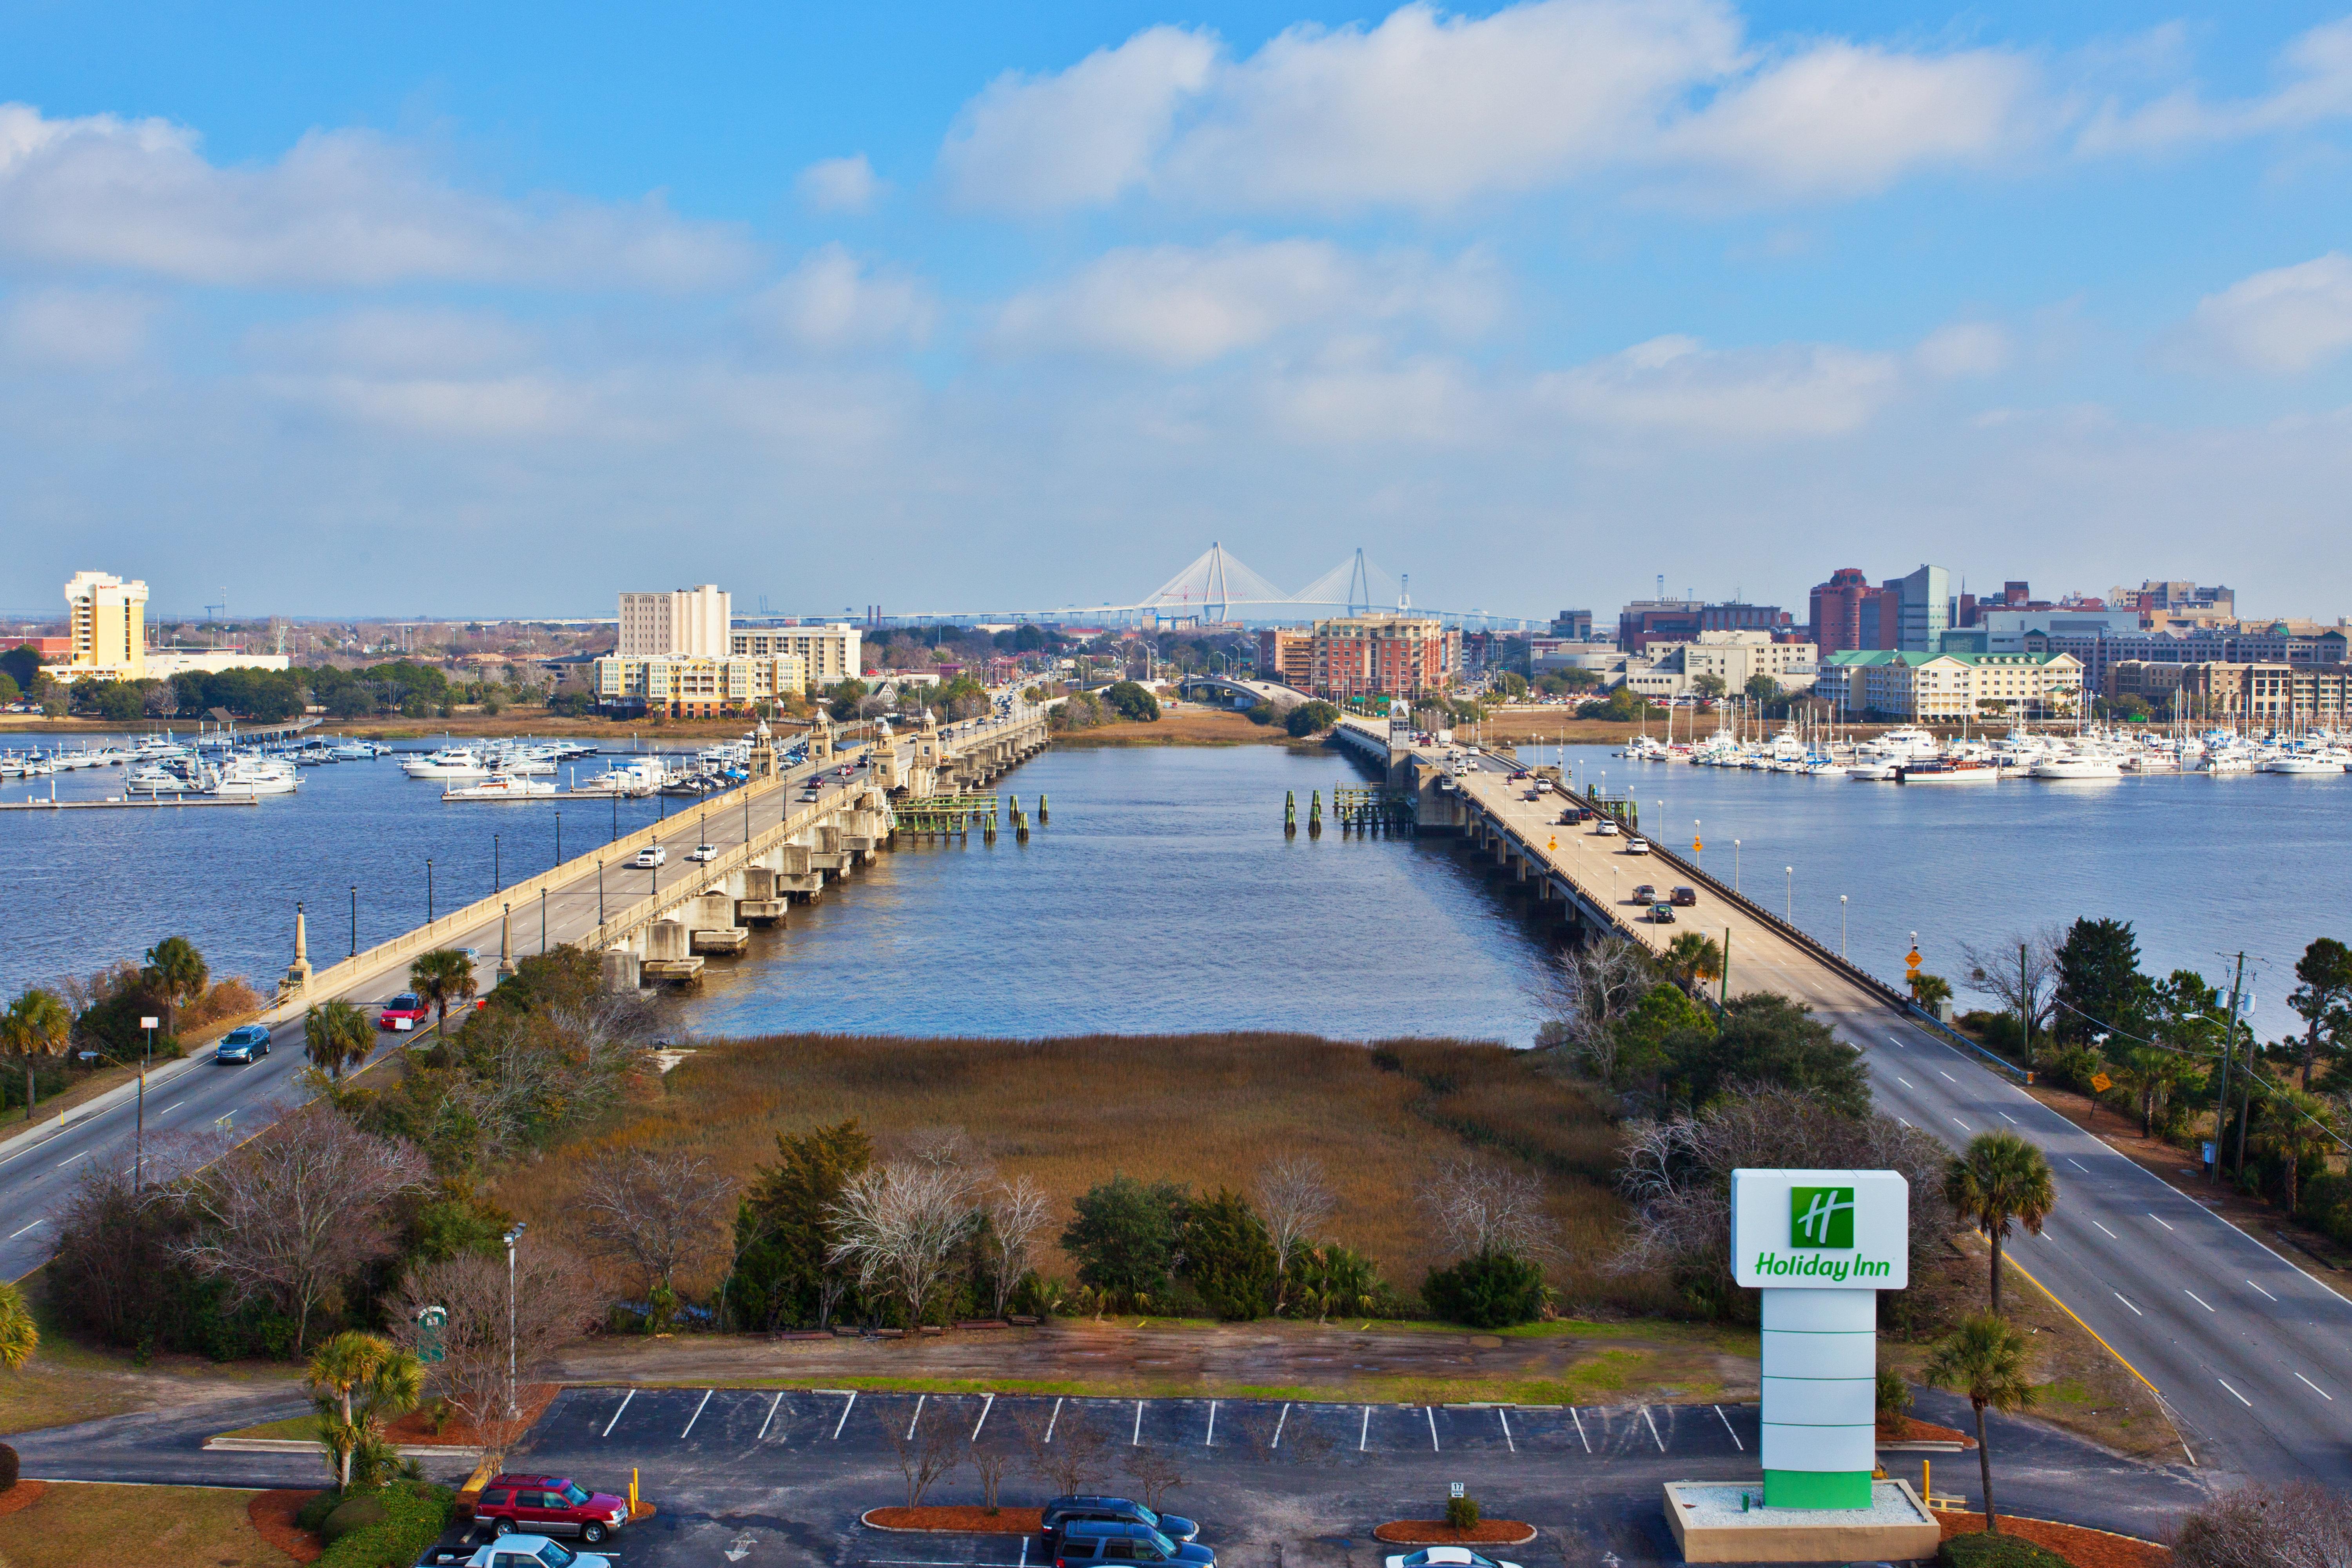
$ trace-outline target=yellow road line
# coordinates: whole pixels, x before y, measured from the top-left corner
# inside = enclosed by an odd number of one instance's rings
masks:
[[[2087,1332],[2137,1380],[2160,1400],[2162,1396],[2159,1391],[2127,1360],[2026,1269],[2017,1262],[2012,1255],[2004,1248],[2003,1260],[2014,1268],[2056,1306]]]

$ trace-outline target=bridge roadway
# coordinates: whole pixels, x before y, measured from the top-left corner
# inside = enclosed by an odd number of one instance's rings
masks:
[[[1696,907],[1675,910],[1678,924],[1654,927],[1629,898],[1636,884],[1693,885],[1695,879],[1655,858],[1627,854],[1624,838],[1558,825],[1561,796],[1524,799],[1528,785],[1507,779],[1516,764],[1484,755],[1455,783],[1467,832],[1522,876],[1654,949],[1689,930],[1729,942],[1729,992],[1772,991],[1801,1001],[1864,1056],[1879,1108],[1957,1146],[1987,1129],[2018,1131],[2044,1151],[2059,1176],[2059,1204],[2042,1237],[2015,1237],[2010,1256],[2163,1397],[2188,1454],[2200,1469],[2277,1479],[2308,1476],[2337,1487],[2352,1483],[2352,1303],[2271,1248],[2032,1098],[2007,1078],[1898,1011],[1873,984],[1784,933],[1769,915],[1701,882]],[[1434,748],[1397,752],[1426,781],[1440,766]]]
[[[545,876],[518,884],[509,927],[517,959],[570,942],[591,942],[616,936],[624,911],[702,889],[750,840],[762,846],[794,818],[821,816],[864,796],[880,768],[871,742],[783,773],[777,781],[688,805],[664,822],[580,856]],[[309,1003],[340,997],[373,1010],[407,987],[406,966],[415,953],[435,946],[472,950],[478,985],[486,992],[496,984],[502,922],[494,899],[320,972],[304,997],[263,1016],[273,1036],[271,1053],[251,1065],[216,1065],[209,1047],[156,1069],[148,1079],[144,1121],[151,1134],[172,1135],[217,1128],[240,1133],[257,1130],[304,1099],[302,1013]],[[135,1097],[118,1090],[101,1103],[69,1113],[67,1122],[37,1121],[0,1142],[0,1279],[19,1279],[47,1258],[59,1212],[89,1160],[127,1154],[139,1121]],[[956,724],[937,737],[942,761],[953,762],[1041,726],[1041,713],[1018,707],[1011,717]],[[647,871],[623,864],[643,842],[658,842],[668,854],[666,865]],[[917,762],[927,739],[919,731],[894,737],[902,767]],[[685,858],[703,841],[720,850],[722,860],[707,868]],[[381,1032],[379,1047],[416,1036]],[[817,802],[801,799],[812,779],[820,785]],[[550,883],[543,904],[536,889]]]

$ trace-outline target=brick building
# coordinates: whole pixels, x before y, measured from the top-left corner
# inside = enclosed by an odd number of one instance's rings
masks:
[[[1339,700],[1370,696],[1410,696],[1450,688],[1461,665],[1460,632],[1446,629],[1440,620],[1397,613],[1376,613],[1316,622],[1310,641],[1308,689]]]

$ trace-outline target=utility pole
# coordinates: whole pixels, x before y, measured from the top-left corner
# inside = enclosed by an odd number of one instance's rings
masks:
[[[2025,942],[2020,942],[2020,1005],[2023,1059],[2029,1069],[2033,1060],[2031,1039],[2032,1005],[2027,988],[2028,964],[2028,948]]]
[[[2218,1184],[2221,1173],[2223,1140],[2226,1134],[2231,1061],[2235,1040],[2237,1017],[2242,983],[2244,955],[2242,951],[2236,956],[2236,971],[2231,995],[2230,1017],[2224,1042],[2214,1131],[2211,1181]],[[2242,1170],[2242,1138],[2241,1142],[2240,1169]]]

